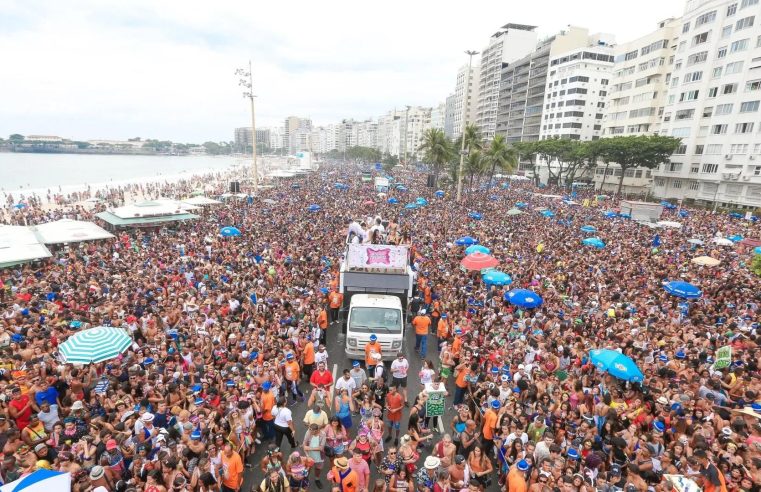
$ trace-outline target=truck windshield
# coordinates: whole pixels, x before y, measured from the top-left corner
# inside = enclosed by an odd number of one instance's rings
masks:
[[[401,333],[402,329],[401,320],[401,313],[398,309],[365,307],[355,307],[351,309],[349,317],[349,331],[368,333]]]

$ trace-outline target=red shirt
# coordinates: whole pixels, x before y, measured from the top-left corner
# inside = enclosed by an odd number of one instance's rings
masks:
[[[32,410],[30,405],[24,412],[17,414],[15,421],[19,430],[20,431],[29,425]],[[18,399],[11,400],[10,406],[14,407],[17,411],[20,411],[26,406],[30,399],[28,395],[23,395]]]
[[[310,378],[310,383],[316,385],[324,385],[327,389],[332,385],[333,381],[332,373],[326,370],[322,372],[318,370],[313,372]]]

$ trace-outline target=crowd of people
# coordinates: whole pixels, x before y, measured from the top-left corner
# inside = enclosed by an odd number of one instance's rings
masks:
[[[463,202],[436,197],[422,174],[399,168],[394,176],[408,191],[393,188],[382,197],[351,167],[329,166],[310,176],[260,192],[253,201],[234,201],[204,210],[197,221],[149,230],[119,230],[115,239],[62,247],[47,261],[0,270],[0,479],[6,484],[43,467],[71,473],[73,492],[241,491],[247,475],[253,491],[278,492],[306,490],[451,492],[455,491],[566,492],[671,490],[677,477],[693,480],[706,491],[758,492],[761,481],[761,404],[758,360],[761,313],[759,279],[750,269],[752,248],[713,244],[714,236],[761,237],[755,222],[696,209],[664,210],[664,217],[681,222],[681,228],[657,229],[602,212],[618,207],[613,199],[576,191],[571,201],[552,197],[568,191],[521,182],[467,193]],[[407,245],[416,275],[416,295],[407,308],[416,342],[386,366],[369,359],[347,364],[333,380],[325,340],[341,330],[338,271],[347,232],[361,240]],[[69,336],[93,326],[124,327],[134,342],[121,356],[106,362],[81,366],[61,362],[56,349]],[[513,279],[509,286],[485,286],[479,273],[461,269],[465,249],[454,242],[463,235],[478,239]],[[595,348],[618,349],[635,361],[644,373],[643,382],[626,382],[594,367],[588,354]],[[100,207],[61,206],[44,210],[33,202],[8,214],[14,223],[33,224],[66,216],[89,221]],[[505,292],[519,286],[542,296],[543,305],[527,310],[505,301]],[[667,280],[686,280],[700,287],[703,297],[686,302],[662,289]],[[186,197],[200,182],[188,181],[152,187],[152,195]],[[581,225],[593,226],[606,245],[602,250],[582,246]],[[445,392],[445,415],[426,415],[428,395]],[[721,260],[718,266],[699,266],[690,261],[701,254]],[[221,195],[227,182],[205,180],[210,196]],[[731,346],[729,366],[717,367],[718,351]],[[221,237],[221,226],[237,226],[242,236]],[[412,210],[403,207],[420,195],[430,203]],[[526,205],[518,215],[504,213],[518,202]]]

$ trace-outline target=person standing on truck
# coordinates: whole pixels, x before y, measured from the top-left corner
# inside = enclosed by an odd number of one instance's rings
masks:
[[[328,295],[329,309],[330,307],[329,317],[331,325],[339,321],[339,311],[342,305],[344,297],[340,292],[334,290]]]
[[[382,357],[377,357],[382,355],[382,349],[381,345],[377,340],[377,335],[373,333],[370,335],[369,340],[365,347],[365,364],[370,378],[375,376],[375,367],[378,363],[382,364]]]
[[[425,359],[427,352],[427,339],[431,323],[431,319],[426,314],[426,310],[422,309],[412,321],[412,324],[415,329],[415,344],[414,351],[419,353],[421,358]]]

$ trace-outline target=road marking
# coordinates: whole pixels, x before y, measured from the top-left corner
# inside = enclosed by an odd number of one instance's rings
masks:
[[[443,435],[444,433],[443,415],[438,417],[438,429],[439,433]]]
[[[335,385],[337,381],[336,377],[337,377],[338,364],[334,364],[333,366],[332,375],[333,379],[333,383],[330,388],[329,395],[329,408],[332,407],[333,403],[333,398]]]

